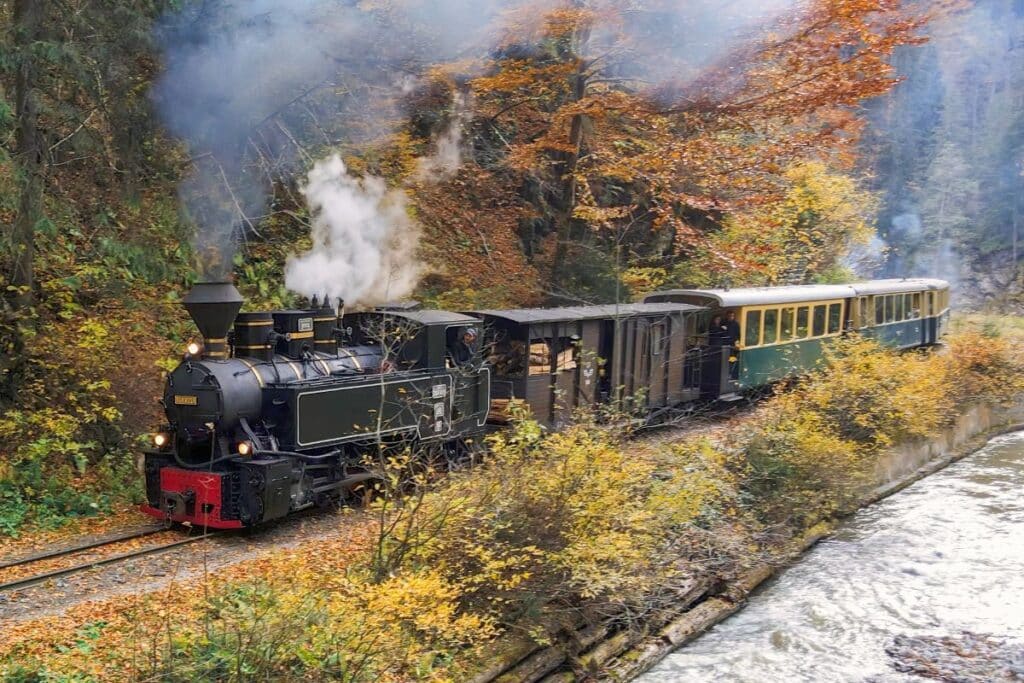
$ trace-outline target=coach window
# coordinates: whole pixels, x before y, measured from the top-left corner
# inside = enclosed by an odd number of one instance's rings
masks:
[[[913,319],[917,319],[921,317],[921,293],[915,293],[911,295],[910,314]]]
[[[838,303],[829,305],[828,313],[828,334],[836,334],[840,332],[842,327],[842,304]]]
[[[866,328],[870,326],[870,311],[869,307],[870,301],[869,297],[861,297],[859,301],[859,328]]]
[[[812,337],[819,337],[825,334],[826,327],[827,307],[824,305],[818,305],[813,308],[813,318]]]
[[[657,323],[652,325],[650,329],[651,347],[652,355],[656,356],[661,355],[664,344],[664,339],[665,323]]]
[[[769,345],[777,343],[778,339],[778,320],[779,312],[776,308],[764,311],[764,320],[762,344]]]
[[[804,306],[797,309],[796,333],[795,337],[799,339],[806,338],[809,330],[808,326],[809,318],[809,307]]]
[[[884,304],[885,296],[873,296],[875,313],[875,324],[880,325],[885,322],[884,315]]]
[[[885,323],[893,323],[895,319],[895,307],[893,297],[892,295],[887,295],[884,297],[885,315]]]
[[[794,332],[794,308],[783,308],[781,311],[781,337],[780,341],[785,342],[792,340]]]
[[[744,347],[748,348],[758,346],[760,342],[761,323],[762,311],[748,311],[746,317],[744,339]]]
[[[905,297],[901,294],[894,296],[895,311],[894,316],[895,321],[899,322],[905,320]]]

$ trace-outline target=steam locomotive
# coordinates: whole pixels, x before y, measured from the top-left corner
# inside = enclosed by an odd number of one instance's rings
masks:
[[[241,313],[242,297],[229,283],[200,283],[183,300],[202,337],[202,344],[192,343],[181,364],[168,376],[162,402],[169,423],[153,437],[153,448],[145,452],[146,513],[159,518],[211,528],[253,527],[304,508],[336,502],[373,476],[364,465],[366,454],[380,443],[430,445],[453,453],[465,448],[484,430],[489,402],[489,370],[477,358],[456,367],[447,352],[466,328],[480,325],[479,319],[456,313],[385,308],[342,316],[328,305],[305,310]]]
[[[678,414],[699,401],[734,400],[755,389],[813,368],[832,339],[853,331],[898,349],[937,344],[949,323],[949,285],[941,280],[901,279],[849,284],[657,292],[640,303],[543,309],[483,310],[455,313],[399,304],[346,314],[324,302],[309,309],[240,313],[243,297],[228,283],[198,283],[183,301],[203,339],[190,345],[180,365],[168,376],[162,402],[168,420],[144,454],[147,501],[142,510],[157,518],[209,528],[252,528],[302,509],[341,501],[375,476],[366,457],[382,448],[411,448],[458,460],[472,450],[488,429],[505,421],[511,405],[525,404],[537,420],[554,429],[569,421],[574,410],[602,404],[622,405],[653,421]],[[723,345],[709,330],[717,316],[727,311],[736,315],[738,337]],[[469,329],[484,331],[479,342],[467,349],[457,347]]]

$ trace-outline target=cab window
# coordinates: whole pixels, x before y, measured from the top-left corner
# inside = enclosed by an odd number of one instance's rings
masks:
[[[829,305],[828,316],[828,334],[834,334],[841,332],[842,322],[842,304],[837,303]]]
[[[744,340],[744,346],[749,348],[759,345],[760,339],[761,311],[748,311],[746,316]]]
[[[764,322],[762,344],[775,344],[778,340],[778,321],[779,311],[774,309],[764,311]]]
[[[808,336],[809,308],[805,306],[797,309],[796,338],[802,339]]]

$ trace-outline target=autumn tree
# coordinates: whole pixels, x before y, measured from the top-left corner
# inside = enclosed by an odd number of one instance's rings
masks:
[[[149,162],[142,142],[153,134],[144,88],[152,61],[146,61],[150,24],[158,8],[147,0],[102,8],[88,2],[58,3],[30,0],[16,0],[10,7],[0,5],[0,16],[8,20],[3,46],[10,57],[0,64],[0,81],[14,96],[13,116],[9,122],[0,117],[0,132],[10,123],[14,142],[11,160],[17,184],[17,199],[11,222],[3,229],[3,342],[5,349],[3,368],[4,395],[12,396],[22,373],[24,338],[37,323],[40,288],[38,242],[39,229],[52,225],[46,221],[46,197],[62,194],[76,202],[88,216],[105,192],[74,196],[67,186],[84,171],[103,186],[126,187],[128,178],[135,178]]]
[[[888,91],[898,80],[887,59],[897,46],[917,42],[916,32],[926,17],[908,16],[898,3],[881,0],[819,0],[794,15],[781,15],[768,30],[698,68],[686,68],[689,55],[674,56],[667,42],[678,35],[649,28],[662,17],[674,17],[668,3],[649,2],[627,11],[612,3],[578,3],[542,15],[542,21],[523,20],[483,76],[473,83],[490,122],[502,131],[509,145],[508,163],[521,170],[526,181],[536,187],[538,253],[548,242],[549,286],[553,292],[564,277],[564,252],[583,243],[614,249],[628,232],[627,259],[654,266],[699,253],[729,263],[731,257],[708,249],[707,235],[717,229],[724,214],[777,200],[786,194],[785,169],[798,160],[817,157],[839,167],[850,164],[862,123],[853,107],[864,100]],[[674,60],[672,71],[691,77],[644,83],[645,57],[662,51]]]
[[[866,247],[874,236],[872,221],[878,205],[877,197],[860,187],[852,177],[830,171],[823,162],[813,161],[794,164],[781,175],[788,188],[780,200],[731,214],[724,219],[722,229],[709,236],[707,242],[715,253],[730,254],[731,265],[697,272],[693,262],[683,261],[677,268],[674,278],[710,286],[728,283],[779,285],[786,284],[803,284],[822,276],[847,281],[853,276],[848,271],[846,259],[853,248]]]

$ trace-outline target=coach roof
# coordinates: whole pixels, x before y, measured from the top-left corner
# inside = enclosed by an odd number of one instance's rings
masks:
[[[652,293],[645,298],[645,302],[686,301],[694,303],[703,303],[720,308],[800,303],[853,298],[864,295],[934,290],[949,287],[943,280],[918,278],[920,279],[897,279],[868,281],[842,285],[803,285],[726,289],[692,290],[680,289]]]
[[[450,324],[454,325],[467,324],[477,324],[481,322],[479,318],[473,317],[460,313],[441,310],[403,310],[385,309],[360,312],[355,315],[372,315],[407,320],[422,325]]]
[[[685,303],[664,302],[660,303],[649,303],[550,308],[517,309],[497,310],[492,309],[471,311],[473,315],[502,319],[519,324],[541,324],[568,321],[623,318],[644,315],[653,315],[675,313],[685,313],[702,310],[702,307]]]
[[[840,285],[800,285],[794,286],[699,290],[671,290],[653,293],[645,298],[645,302],[653,302],[676,301],[684,299],[693,302],[707,301],[709,305],[722,308],[808,302],[851,298],[856,294],[850,286]]]
[[[891,279],[860,282],[850,285],[856,292],[860,296],[895,293],[940,290],[949,288],[949,283],[941,279],[918,278],[910,278],[906,279]]]

